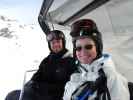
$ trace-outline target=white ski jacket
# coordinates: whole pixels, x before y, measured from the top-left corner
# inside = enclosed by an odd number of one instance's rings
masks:
[[[78,68],[82,71],[79,73],[75,73],[71,75],[71,77],[70,81],[66,83],[65,90],[63,98],[63,100],[70,100],[71,98],[72,93],[82,84],[86,81],[94,81],[98,78],[99,74],[98,76],[98,71],[102,66],[104,73],[105,71],[105,74],[107,78],[107,85],[111,98],[111,100],[130,100],[129,90],[128,88],[128,84],[127,80],[116,71],[114,64],[110,56],[106,54],[107,55],[104,55],[100,58],[95,61],[91,64],[90,65],[88,64],[80,64],[83,66]],[[93,99],[87,99],[90,100],[95,100]],[[101,67],[102,62],[103,64]],[[82,68],[83,67],[85,68]],[[85,71],[86,70],[88,71]]]

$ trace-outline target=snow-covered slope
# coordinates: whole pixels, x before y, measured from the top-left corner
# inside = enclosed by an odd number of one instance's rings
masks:
[[[16,89],[20,89],[22,86],[24,77],[24,73],[26,70],[33,69],[37,69],[40,62],[48,53],[47,42],[46,44],[45,36],[39,26],[40,25],[23,25],[19,24],[19,21],[5,17],[0,15],[0,100],[4,100],[5,95],[12,90]]]

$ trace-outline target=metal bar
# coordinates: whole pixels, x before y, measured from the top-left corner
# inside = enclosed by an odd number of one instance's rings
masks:
[[[47,34],[50,32],[50,28],[47,22],[46,21],[46,16],[50,7],[52,4],[54,0],[44,0],[42,4],[38,18],[38,21],[44,33]]]
[[[20,93],[19,100],[22,100],[24,91],[24,87],[26,82],[26,76],[28,72],[33,72],[38,70],[36,69],[32,70],[27,70],[24,74],[24,78],[22,88]]]

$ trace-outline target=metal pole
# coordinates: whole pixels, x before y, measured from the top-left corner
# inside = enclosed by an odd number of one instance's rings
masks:
[[[20,93],[19,100],[22,100],[24,91],[24,86],[26,82],[26,74],[29,72],[33,72],[38,70],[36,69],[32,70],[27,70],[24,74],[24,78],[22,88]]]

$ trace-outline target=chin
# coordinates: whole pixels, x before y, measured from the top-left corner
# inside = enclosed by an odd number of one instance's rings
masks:
[[[79,61],[83,64],[90,64],[92,62],[90,61]]]
[[[53,52],[57,53],[61,51],[60,49],[54,49]]]
[[[86,58],[84,59],[80,59],[80,62],[83,64],[89,64],[93,61],[90,59]]]

